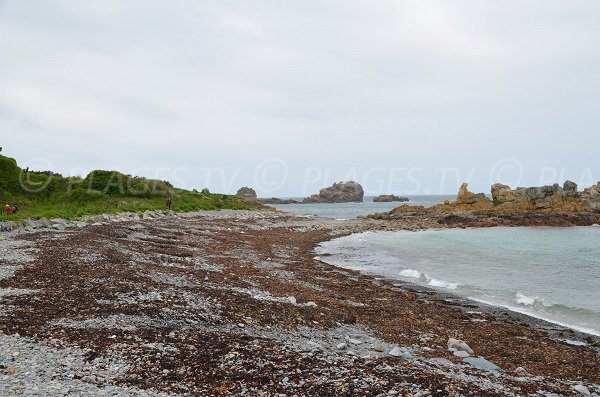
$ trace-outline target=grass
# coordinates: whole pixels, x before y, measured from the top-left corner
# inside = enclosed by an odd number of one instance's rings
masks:
[[[25,197],[14,197],[9,203],[16,203],[19,209],[18,213],[13,215],[0,214],[0,221],[9,220],[18,220],[28,218],[38,219],[43,218],[61,218],[70,219],[77,218],[87,215],[95,215],[107,213],[130,212],[142,212],[148,210],[166,210],[164,197],[157,196],[149,198],[129,197],[96,196],[89,200],[56,200],[32,201]],[[175,190],[172,196],[172,210],[178,212],[185,212],[203,210],[238,209],[250,209],[252,205],[244,202],[237,197],[217,194],[206,194],[189,192],[184,190]]]
[[[20,208],[17,214],[0,214],[0,221],[11,220],[50,218],[60,218],[71,219],[89,215],[124,212],[142,212],[148,210],[166,210],[165,200],[168,195],[172,196],[172,210],[179,212],[228,209],[248,209],[261,205],[246,202],[235,196],[185,190],[175,188],[168,182],[129,176],[113,171],[94,170],[84,179],[71,177],[65,178],[58,175],[48,175],[21,170],[13,159],[0,156],[0,205],[15,204]]]

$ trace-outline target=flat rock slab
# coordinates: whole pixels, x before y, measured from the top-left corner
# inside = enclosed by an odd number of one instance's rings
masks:
[[[468,357],[463,359],[463,363],[464,362],[476,368],[491,371],[501,371],[502,369],[493,363],[481,357]]]

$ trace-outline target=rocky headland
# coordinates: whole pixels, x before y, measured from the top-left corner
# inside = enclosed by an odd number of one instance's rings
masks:
[[[343,182],[335,183],[330,187],[321,189],[319,193],[303,199],[303,203],[336,203],[359,202],[363,202],[364,195],[364,191],[361,185],[354,181],[347,181]]]
[[[479,227],[503,225],[508,226],[587,226],[600,223],[600,182],[579,192],[575,183],[567,180],[562,187],[557,184],[539,187],[520,187],[513,189],[506,185],[499,184],[492,185],[490,195],[470,192],[466,183],[461,186],[455,201],[429,207],[402,205],[389,212],[369,215],[367,218],[391,221],[388,227],[393,228],[402,228],[410,224],[419,228],[435,227],[435,225],[449,225],[455,227]]]
[[[393,194],[388,194],[386,195],[382,195],[376,196],[373,198],[373,202],[407,202],[410,200],[409,199],[405,197],[401,197]]]

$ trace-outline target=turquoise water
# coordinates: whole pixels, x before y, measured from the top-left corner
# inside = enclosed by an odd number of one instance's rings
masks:
[[[372,232],[353,235],[323,243],[317,250],[318,254],[330,253],[321,259],[339,266],[450,291],[481,302],[501,306],[588,333],[600,335],[600,226],[566,228],[514,228],[456,229],[413,232]]]
[[[411,200],[407,202],[377,203],[372,202],[372,197],[365,197],[363,203],[347,203],[325,204],[298,204],[270,205],[276,208],[283,211],[336,219],[349,219],[374,213],[387,212],[403,204],[412,205],[421,205],[427,207],[442,203],[447,199],[451,201],[456,200],[456,195],[418,195],[414,196],[404,196]],[[303,198],[293,198],[299,201]]]

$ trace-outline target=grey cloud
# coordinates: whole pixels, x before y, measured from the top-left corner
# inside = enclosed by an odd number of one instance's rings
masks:
[[[596,130],[599,123],[600,70],[600,4],[595,1],[376,1],[310,2],[250,1],[56,1],[5,1],[0,3],[0,120],[2,137],[19,136],[17,143],[4,144],[5,151],[21,159],[44,158],[60,170],[101,168],[146,169],[148,175],[160,168],[187,169],[185,177],[171,176],[192,188],[207,182],[199,176],[206,167],[222,168],[227,175],[238,175],[232,183],[215,182],[215,188],[253,184],[255,169],[264,159],[281,158],[289,167],[288,179],[277,192],[258,192],[294,196],[302,191],[308,167],[329,170],[330,179],[341,178],[357,170],[358,176],[373,175],[372,168],[422,168],[420,193],[455,192],[454,180],[441,184],[438,168],[454,168],[478,190],[486,190],[494,163],[512,157],[523,163],[523,183],[538,183],[545,168],[551,167],[576,180],[591,170],[592,178],[600,179],[596,149],[600,141]]]

